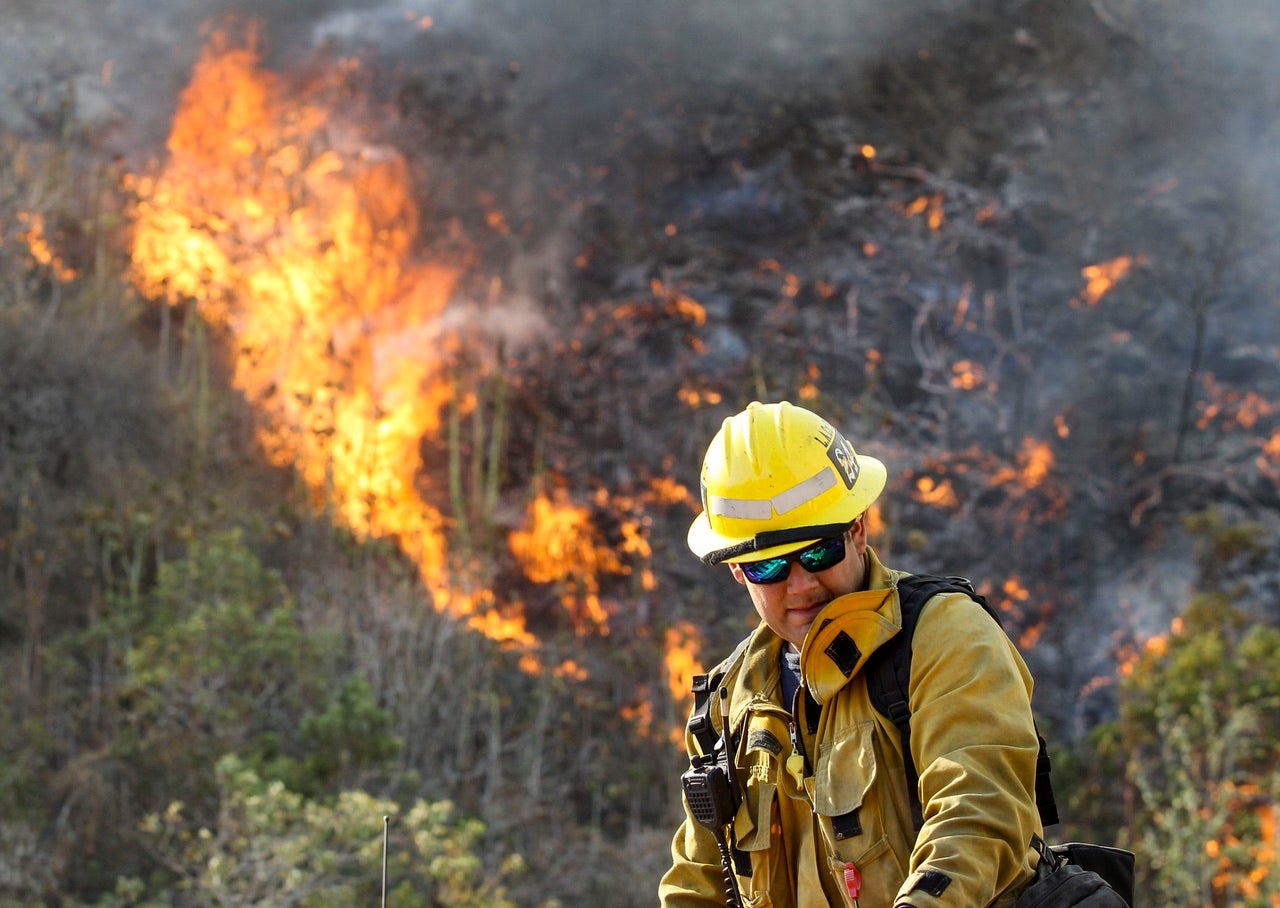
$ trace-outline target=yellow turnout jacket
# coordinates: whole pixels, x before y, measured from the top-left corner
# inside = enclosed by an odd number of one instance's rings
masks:
[[[801,652],[802,684],[812,701],[795,718],[782,703],[780,659],[784,642],[762,622],[720,684],[730,691],[729,719],[736,746],[736,772],[744,797],[732,826],[737,849],[750,855],[750,875],[736,877],[746,908],[853,908],[845,883],[846,865],[853,863],[863,879],[858,908],[1009,908],[1033,875],[1036,858],[1029,842],[1042,831],[1033,793],[1039,742],[1031,711],[1032,678],[1005,632],[968,595],[940,593],[925,604],[914,634],[909,699],[912,716],[911,750],[917,768],[924,824],[917,836],[913,828],[899,731],[872,707],[862,670],[869,655],[902,628],[897,582],[905,573],[887,569],[868,548],[869,590],[836,598],[816,617]],[[725,905],[725,885],[714,835],[690,817],[687,813],[672,842],[673,863],[660,882],[659,895],[662,908],[706,908]],[[857,645],[852,665],[846,639],[832,645],[845,634]],[[699,753],[696,741],[688,735],[689,754]]]

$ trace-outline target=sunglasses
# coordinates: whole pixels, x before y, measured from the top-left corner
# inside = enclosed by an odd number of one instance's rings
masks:
[[[748,580],[754,584],[761,585],[779,583],[787,580],[793,562],[798,562],[808,573],[815,573],[829,569],[842,562],[846,556],[845,535],[820,540],[795,553],[752,562],[738,562],[739,566]]]

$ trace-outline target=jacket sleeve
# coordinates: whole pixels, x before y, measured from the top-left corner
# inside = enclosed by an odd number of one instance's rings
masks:
[[[672,845],[672,865],[663,876],[659,886],[659,903],[664,908],[722,908],[725,904],[725,882],[720,862],[720,852],[710,831],[686,815],[675,835]]]
[[[912,756],[917,765],[924,822],[911,856],[909,872],[895,903],[927,908],[1012,905],[1013,897],[1033,875],[1032,834],[1041,832],[1034,791],[1039,741],[1031,709],[1032,679],[1019,653],[998,624],[977,604],[961,593],[937,597],[925,606],[914,635],[910,692]]]

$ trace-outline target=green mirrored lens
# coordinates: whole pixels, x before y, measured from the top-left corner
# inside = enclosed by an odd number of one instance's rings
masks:
[[[741,565],[743,572],[751,582],[759,584],[777,582],[786,578],[789,573],[789,560],[784,557],[777,557],[755,562],[748,562]]]
[[[810,574],[829,569],[842,561],[845,556],[844,536],[820,540],[794,555],[777,557],[754,562],[744,562],[740,565],[743,573],[750,582],[757,584],[768,584],[782,582],[789,576],[792,559],[798,561]]]
[[[802,566],[811,573],[828,569],[843,560],[845,553],[843,537],[839,537],[820,541],[802,551],[797,557]]]

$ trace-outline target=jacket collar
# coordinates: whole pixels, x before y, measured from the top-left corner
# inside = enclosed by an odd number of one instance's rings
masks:
[[[901,611],[896,590],[897,579],[904,573],[887,569],[869,546],[866,551],[868,590],[835,598],[816,616],[801,651],[801,670],[805,685],[818,703],[824,703],[859,671],[873,652],[901,629]],[[780,659],[784,641],[762,622],[754,631],[733,686],[731,724],[737,726],[745,712],[770,702],[780,704]]]
[[[869,547],[866,553],[868,581],[867,590],[846,594],[831,601],[815,618],[801,649],[801,671],[805,685],[817,703],[825,703],[859,671],[873,652],[899,632],[903,624],[896,584],[900,573],[886,569]]]

